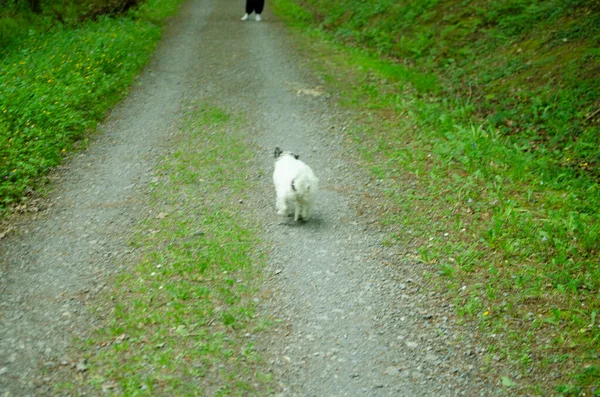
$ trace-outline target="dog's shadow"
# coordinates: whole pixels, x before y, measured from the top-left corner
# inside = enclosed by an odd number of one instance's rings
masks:
[[[307,220],[306,221],[301,219],[299,221],[295,221],[293,215],[291,215],[280,221],[278,225],[291,228],[301,228],[307,230],[318,231],[322,231],[326,226],[327,222],[322,218],[318,216],[314,216]]]

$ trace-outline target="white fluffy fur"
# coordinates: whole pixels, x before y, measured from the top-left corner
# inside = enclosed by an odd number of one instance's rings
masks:
[[[311,168],[291,152],[284,152],[276,147],[275,152],[276,161],[273,177],[277,197],[276,200],[276,205],[279,215],[289,215],[292,209],[294,212],[294,218],[297,222],[300,218],[305,221],[309,219],[311,215],[314,202],[318,187],[318,179],[314,174]]]

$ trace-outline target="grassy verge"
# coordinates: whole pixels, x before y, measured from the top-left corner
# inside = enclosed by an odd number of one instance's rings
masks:
[[[0,51],[0,213],[32,192],[51,168],[59,164],[64,156],[78,143],[82,143],[110,108],[122,98],[135,76],[147,61],[160,37],[162,20],[175,12],[181,0],[148,1],[136,10],[118,18],[106,17],[76,25],[56,24],[47,31],[31,31],[28,35],[12,41]]]
[[[109,314],[107,322],[83,348],[88,362],[87,382],[95,389],[122,395],[241,395],[266,393],[270,377],[261,371],[261,360],[254,350],[252,337],[266,325],[255,314],[255,303],[253,299],[264,258],[256,249],[258,242],[254,226],[241,215],[245,193],[249,187],[247,170],[243,166],[251,156],[250,150],[238,133],[241,121],[219,108],[201,104],[189,108],[181,133],[173,139],[175,151],[165,159],[159,171],[161,177],[152,185],[151,206],[154,215],[141,226],[133,243],[141,252],[140,257],[130,270],[119,277],[106,303],[109,307],[101,306],[97,309]],[[61,385],[67,391],[69,385]]]
[[[391,230],[388,242],[404,248],[430,266],[426,275],[455,302],[456,314],[469,330],[474,329],[486,348],[482,373],[514,393],[582,395],[600,394],[600,269],[600,194],[596,164],[598,128],[592,117],[598,82],[588,71],[597,64],[593,41],[597,39],[596,14],[582,3],[574,4],[572,15],[555,6],[553,15],[538,1],[528,8],[516,0],[512,10],[495,5],[473,9],[479,2],[463,2],[469,10],[463,10],[458,2],[429,2],[403,6],[396,2],[344,5],[337,2],[301,1],[277,0],[276,10],[307,34],[306,44],[317,57],[316,67],[347,106],[357,111],[357,127],[347,130],[351,143],[357,146],[375,176],[386,181],[390,198],[397,204],[380,218]],[[575,44],[565,49],[563,40],[553,41],[547,27],[570,16],[585,30],[566,39]],[[527,47],[536,28],[529,25],[539,22],[535,50]],[[527,58],[533,63],[524,69],[509,67]],[[488,87],[483,77],[502,72]],[[453,67],[443,63],[448,54],[454,54]],[[469,19],[486,15],[485,24]],[[539,82],[543,73],[548,74],[544,85]],[[541,56],[555,51],[553,59]],[[435,40],[444,31],[445,41]],[[448,11],[442,22],[440,10]]]

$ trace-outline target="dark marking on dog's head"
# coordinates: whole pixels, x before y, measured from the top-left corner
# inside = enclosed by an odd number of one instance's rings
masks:
[[[276,147],[274,151],[274,156],[276,159],[280,157],[283,152],[279,147]]]
[[[278,147],[276,147],[274,151],[274,155],[275,159],[278,159],[280,156],[285,155],[289,155],[295,158],[295,159],[299,159],[299,155],[293,153],[288,151],[283,151]]]

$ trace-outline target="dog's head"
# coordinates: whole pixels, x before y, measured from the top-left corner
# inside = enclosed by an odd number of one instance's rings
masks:
[[[287,151],[283,151],[278,147],[276,147],[274,153],[274,155],[275,159],[279,159],[282,155],[283,156],[287,155],[292,156],[296,159],[299,159],[299,155],[297,155],[291,152]]]

